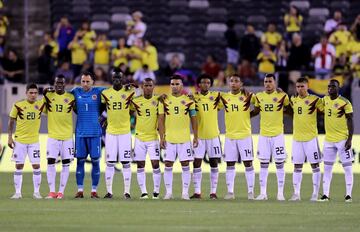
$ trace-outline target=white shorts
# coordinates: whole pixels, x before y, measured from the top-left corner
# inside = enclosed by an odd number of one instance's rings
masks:
[[[135,139],[135,144],[133,157],[134,161],[145,161],[146,159],[146,155],[148,152],[150,159],[151,160],[160,160],[160,149],[159,142],[158,140],[152,141],[144,142],[136,138]]]
[[[336,160],[336,156],[338,152],[339,156],[341,163],[348,163],[353,161],[355,159],[354,158],[352,150],[353,149],[345,150],[345,146],[346,140],[342,140],[342,141],[336,143],[324,141],[323,154],[324,163],[325,162],[334,163]]]
[[[284,136],[285,135],[281,134],[280,135],[272,137],[268,137],[259,135],[258,146],[258,159],[262,162],[270,162],[268,161],[273,160],[276,162],[283,162],[285,161],[287,156],[285,148],[285,143]]]
[[[47,158],[50,158],[57,159],[60,154],[61,159],[63,160],[68,159],[73,160],[74,158],[74,144],[72,139],[66,140],[57,140],[52,138],[48,138],[47,143]]]
[[[27,154],[31,163],[32,164],[40,164],[40,147],[39,143],[29,144],[24,144],[14,141],[15,145],[13,150],[12,161],[15,161],[17,165],[18,164],[24,164]]]
[[[179,157],[179,161],[193,161],[193,151],[192,149],[191,142],[181,143],[176,144],[167,142],[166,145],[165,153],[164,158],[165,161],[169,161],[173,162],[176,160],[177,156]]]
[[[253,159],[253,147],[252,138],[250,135],[249,137],[242,139],[233,139],[225,138],[224,157],[224,161],[228,162],[245,161],[252,161]]]
[[[302,164],[307,160],[310,164],[319,163],[320,163],[322,159],[322,155],[319,149],[318,140],[316,137],[309,141],[299,141],[293,140],[292,147],[292,162],[295,164]]]
[[[131,146],[132,142],[131,133],[118,135],[114,135],[106,133],[105,140],[106,163],[107,162],[130,162],[132,161],[131,152]]]
[[[203,159],[206,153],[208,154],[209,158],[221,158],[222,156],[221,145],[220,138],[218,137],[211,139],[199,139],[198,142],[198,147],[194,148],[194,157],[198,159]]]

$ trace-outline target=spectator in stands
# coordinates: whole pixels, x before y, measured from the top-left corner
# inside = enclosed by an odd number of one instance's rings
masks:
[[[285,14],[284,19],[284,23],[286,28],[287,36],[286,34],[287,41],[291,41],[292,37],[292,33],[293,34],[297,32],[298,34],[301,30],[301,29],[303,18],[300,14],[298,9],[296,6],[292,5],[290,5],[289,12]]]
[[[131,47],[128,55],[128,59],[130,59],[130,71],[131,73],[135,73],[136,71],[142,67],[143,63],[143,58],[144,54],[143,49],[143,43],[141,39],[136,39],[134,43]]]
[[[231,19],[226,22],[227,28],[227,29],[224,34],[226,41],[227,45],[226,48],[227,60],[227,64],[230,64],[234,66],[235,68],[238,63],[239,59],[239,40],[236,32],[234,28],[235,24],[235,21]]]
[[[287,47],[287,44],[285,40],[282,40],[275,50],[276,59],[275,68],[276,72],[278,75],[278,83],[279,87],[286,91],[288,90],[288,79],[287,64],[289,55]]]
[[[164,73],[165,77],[169,78],[170,77],[179,70],[181,69],[183,64],[181,60],[179,55],[178,54],[174,54],[171,58],[168,64],[164,70]]]
[[[240,48],[241,59],[243,59],[247,60],[251,63],[255,62],[258,54],[260,50],[260,42],[259,38],[255,35],[255,30],[253,26],[251,25],[247,25],[245,36],[242,38]]]
[[[139,11],[135,11],[132,15],[133,21],[128,23],[126,31],[127,37],[128,35],[127,44],[128,46],[132,46],[136,40],[137,39],[142,39],[144,36],[147,28],[146,24],[142,21],[143,14]]]
[[[129,53],[129,50],[126,46],[125,39],[123,38],[121,38],[118,40],[117,47],[112,49],[111,55],[111,59],[113,64],[113,67],[118,68],[120,64],[123,64],[127,65],[128,63],[128,61],[127,57]]]
[[[56,29],[54,33],[54,37],[57,41],[59,45],[59,51],[58,58],[59,60],[63,60],[70,61],[71,59],[71,52],[68,46],[71,41],[73,40],[75,33],[75,32],[69,21],[67,17],[62,17],[59,23],[57,24]]]
[[[93,62],[94,58],[94,52],[96,36],[96,32],[93,30],[91,30],[90,25],[88,21],[84,21],[81,26],[81,27],[78,31],[79,35],[82,36],[83,39],[82,39],[86,47],[88,54],[88,58],[89,62]]]
[[[76,33],[76,34],[73,40],[69,43],[68,48],[71,52],[71,57],[72,57],[71,61],[72,66],[73,74],[75,77],[79,75],[81,71],[83,65],[87,59],[87,53],[86,46],[83,41],[80,33]]]
[[[354,39],[355,37],[359,39],[360,39],[360,14],[358,15],[357,16],[354,22],[351,27],[350,31],[352,32]]]
[[[97,85],[101,85],[100,86],[109,84],[108,80],[107,79],[107,74],[103,68],[101,67],[96,67],[94,71],[95,81]]]
[[[9,21],[6,15],[3,15],[3,13],[0,13],[0,36],[6,36],[7,30],[9,25]]]
[[[281,34],[277,32],[276,27],[277,26],[273,23],[269,23],[267,29],[267,31],[262,35],[261,40],[262,43],[267,43],[269,44],[271,49],[274,51],[278,46],[282,40],[282,38]]]
[[[244,59],[240,62],[242,63],[238,65],[238,70],[237,72],[243,81],[244,84],[247,85],[256,85],[258,81],[257,82],[256,74],[256,70],[254,66],[247,60]]]
[[[335,31],[337,29],[338,25],[342,23],[342,12],[340,10],[336,10],[334,13],[333,18],[328,19],[325,23],[324,28],[325,33],[329,35]]]
[[[213,77],[217,77],[219,72],[220,72],[221,68],[220,64],[218,64],[216,59],[214,55],[210,54],[211,55],[208,55],[205,62],[202,66],[202,73],[208,74],[209,75]]]
[[[265,43],[263,45],[262,51],[258,54],[257,58],[258,64],[258,75],[261,80],[264,78],[265,74],[271,74],[275,73],[275,62],[277,61],[275,53],[273,52],[272,51],[269,44]]]
[[[5,48],[6,40],[4,36],[0,36],[0,58],[1,60],[4,56],[5,52]]]
[[[320,42],[314,45],[312,48],[311,52],[312,56],[315,61],[315,65],[314,65],[316,77],[322,79],[331,77],[330,76],[331,72],[334,65],[336,53],[335,48],[332,44],[329,43],[326,35],[322,35],[320,39]]]
[[[106,34],[100,34],[97,39],[97,40],[95,44],[94,66],[95,70],[97,67],[101,67],[107,74],[109,70],[109,64],[110,60],[109,56],[110,56],[111,45],[111,41],[108,40]]]
[[[143,63],[148,65],[148,66],[150,70],[155,72],[159,69],[158,58],[158,53],[156,47],[151,43],[149,39],[146,39],[144,45],[144,52]]]
[[[352,36],[350,32],[347,29],[345,24],[343,23],[339,23],[335,32],[332,33],[329,38],[329,42],[335,46],[336,52],[336,56],[337,58],[341,56],[342,54],[346,54],[347,50],[347,46],[350,40],[351,41],[352,40]]]
[[[46,45],[45,44],[41,50],[41,53],[37,60],[38,68],[37,66],[39,76],[37,82],[43,84],[48,83],[52,84],[55,70],[55,59],[53,56],[53,48],[54,47],[49,44]]]
[[[213,86],[219,88],[225,87],[226,85],[226,77],[225,72],[221,70],[218,74],[218,75],[214,80]]]
[[[43,39],[44,40],[42,44],[40,45],[38,53],[40,57],[43,53],[44,55],[44,49],[46,46],[50,46],[52,48],[52,52],[51,55],[53,58],[57,58],[59,50],[59,46],[55,40],[52,37],[50,33],[45,33]]]
[[[5,57],[1,60],[2,68],[1,73],[7,81],[16,83],[20,83],[23,81],[25,64],[23,60],[19,58],[17,53],[14,50],[10,49],[6,52]]]
[[[350,64],[347,60],[347,57],[345,53],[343,53],[338,57],[336,58],[335,63],[333,69],[333,71],[334,75],[338,75],[345,76],[349,74],[351,69]]]
[[[115,68],[117,68],[123,73],[124,73],[125,76],[131,75],[129,68],[125,63],[120,63],[118,67]]]
[[[310,61],[311,61],[310,49],[305,45],[304,45],[302,41],[302,37],[298,33],[294,33],[292,38],[292,42],[289,51],[289,53],[287,65],[287,69],[289,72],[289,79],[295,84],[297,80],[297,79],[301,77],[301,71],[305,71],[308,70]]]
[[[74,72],[70,69],[70,65],[69,61],[65,61],[61,63],[60,63],[59,67],[56,71],[54,76],[57,76],[61,74],[65,76],[65,79],[67,84],[73,84],[74,80]]]
[[[153,71],[148,68],[150,67],[146,64],[144,64],[141,69],[138,70],[134,73],[133,78],[133,79],[137,84],[141,84],[146,78],[150,78],[155,81],[155,75]]]

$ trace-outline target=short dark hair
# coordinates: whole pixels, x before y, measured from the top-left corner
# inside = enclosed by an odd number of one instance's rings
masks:
[[[85,71],[81,73],[81,76],[90,76],[93,81],[95,81],[95,79],[93,73],[88,71]]]
[[[119,68],[115,68],[112,73],[111,75],[112,77],[121,78],[125,75],[123,73]]]
[[[338,86],[340,86],[340,82],[336,79],[330,79],[330,82],[334,82],[337,83]]]
[[[201,74],[197,79],[197,84],[200,84],[202,79],[209,79],[211,83],[211,87],[213,84],[214,80],[212,76],[208,74],[204,73],[205,74]]]
[[[243,82],[243,81],[240,75],[238,74],[233,74],[229,76],[231,77],[229,78],[234,77],[236,77],[240,79],[241,82]]]
[[[184,77],[183,75],[179,73],[177,73],[173,74],[170,78],[170,80],[179,80],[183,81]]]
[[[296,83],[308,83],[308,79],[305,77],[301,77],[297,79]]]
[[[267,74],[266,73],[264,78],[273,78],[275,81],[275,75],[270,73]]]
[[[151,82],[155,83],[155,82],[152,78],[148,77],[146,78],[142,81],[143,83],[146,82]]]
[[[66,79],[64,75],[62,74],[57,74],[59,75],[55,76],[55,78],[62,79]]]
[[[234,21],[236,20],[230,19],[226,21],[226,24],[229,28],[233,28],[234,27],[236,22]]]
[[[37,89],[38,91],[38,86],[34,83],[31,83],[27,84],[26,88],[26,92],[30,90],[28,89]]]

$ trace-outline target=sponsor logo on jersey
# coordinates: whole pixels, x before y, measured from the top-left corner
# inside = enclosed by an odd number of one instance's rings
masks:
[[[92,99],[95,100],[97,99],[97,95],[95,93],[93,96],[92,94]]]

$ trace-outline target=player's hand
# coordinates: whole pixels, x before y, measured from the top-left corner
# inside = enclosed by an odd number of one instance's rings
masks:
[[[56,92],[54,91],[56,90],[52,87],[46,87],[48,88],[44,88],[43,91],[43,95],[47,95],[45,94],[49,92],[50,93]]]
[[[8,146],[12,149],[13,149],[15,145],[12,137],[9,137],[8,140]]]
[[[194,136],[193,143],[193,147],[196,148],[198,147],[198,138],[195,138]]]
[[[346,141],[345,145],[345,149],[346,151],[351,149],[352,143],[352,139],[350,138],[349,137]]]
[[[167,140],[163,139],[161,140],[160,141],[160,148],[162,149],[166,149],[166,141]]]
[[[284,92],[281,88],[277,87],[279,88],[276,88],[276,92],[279,93],[284,93]]]
[[[193,101],[195,101],[194,95],[191,93],[190,92],[187,96]]]
[[[164,101],[167,97],[167,95],[165,94],[163,94],[159,96],[158,99],[160,102],[164,103]]]

